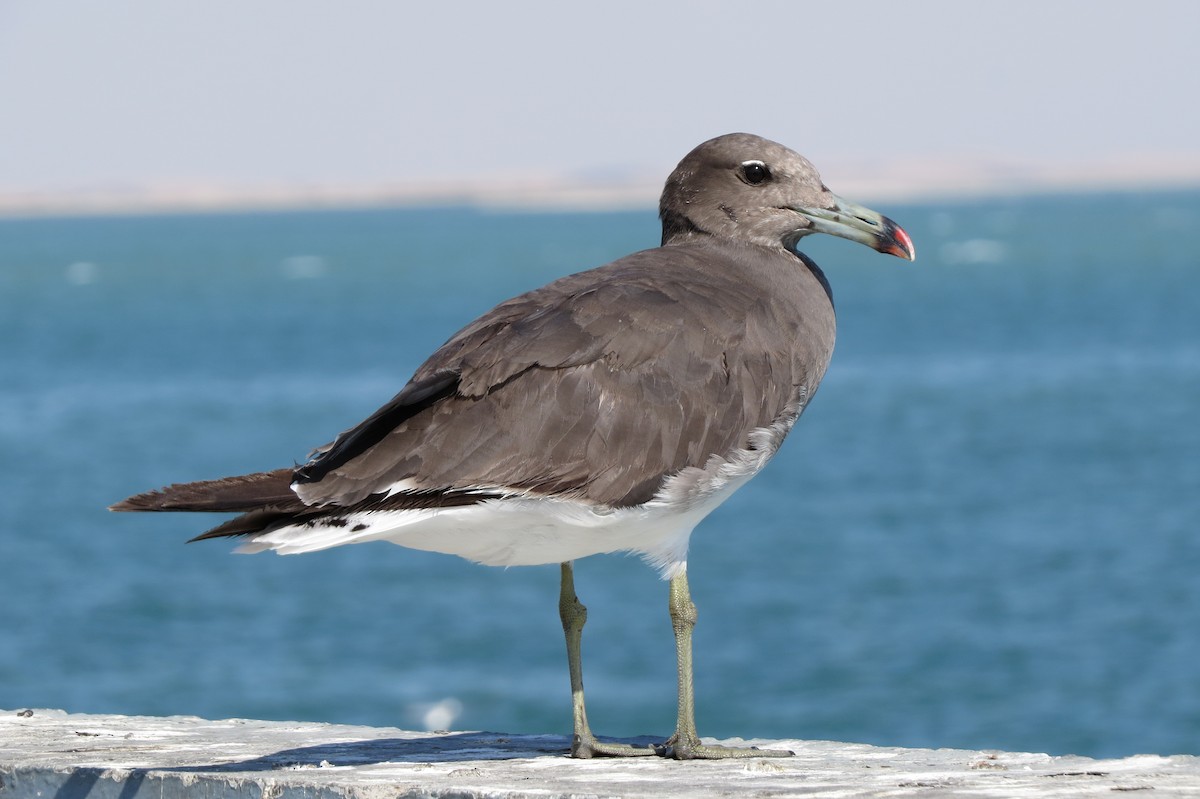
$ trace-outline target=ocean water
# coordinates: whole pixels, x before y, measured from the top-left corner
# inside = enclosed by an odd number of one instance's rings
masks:
[[[689,566],[699,620],[695,633],[698,722],[702,734],[834,739],[906,746],[997,748],[1104,756],[1200,752],[1200,193],[1004,198],[959,204],[877,204],[913,234],[919,259],[910,265],[840,240],[810,238],[804,247],[827,271],[839,309],[839,345],[824,386],[773,464],[696,530]],[[376,543],[298,557],[232,556],[226,542],[182,543],[216,520],[197,516],[108,514],[105,505],[150,486],[288,465],[369,413],[396,391],[428,352],[476,315],[513,294],[658,242],[653,212],[544,214],[444,209],[0,221],[0,708],[57,707],[72,711],[231,716],[518,732],[569,732],[569,690],[556,605],[558,567],[495,569]],[[583,643],[590,715],[601,735],[669,734],[674,720],[674,662],[664,583],[635,557],[606,556],[577,563],[577,590],[591,612]]]

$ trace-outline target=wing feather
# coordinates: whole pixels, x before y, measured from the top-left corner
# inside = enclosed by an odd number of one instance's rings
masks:
[[[779,332],[796,322],[782,319],[760,287],[749,283],[732,266],[727,274],[688,260],[712,255],[675,248],[666,256],[661,248],[633,255],[602,269],[573,275],[502,304],[450,339],[422,365],[398,397],[299,470],[296,490],[308,505],[350,505],[390,490],[433,492],[480,489],[570,496],[613,507],[633,506],[651,498],[667,476],[746,444],[749,431],[774,422],[805,378],[796,374],[793,342],[779,343]],[[764,328],[783,323],[770,334]]]

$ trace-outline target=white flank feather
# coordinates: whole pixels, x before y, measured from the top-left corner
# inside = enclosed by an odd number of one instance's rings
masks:
[[[698,523],[767,464],[799,415],[803,397],[767,428],[757,428],[749,434],[750,448],[733,450],[724,457],[713,456],[703,468],[690,467],[666,479],[654,498],[639,507],[614,509],[561,498],[515,495],[462,506],[423,509],[370,511],[287,526],[254,536],[236,550],[242,554],[271,550],[284,555],[305,553],[348,544],[380,540],[415,549],[456,555],[485,565],[512,566],[559,563],[597,554],[620,552],[638,553],[668,579],[685,569],[689,538]],[[403,481],[392,488],[403,489]]]

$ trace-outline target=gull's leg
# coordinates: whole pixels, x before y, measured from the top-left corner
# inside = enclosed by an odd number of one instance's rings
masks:
[[[586,715],[582,674],[581,651],[581,635],[587,616],[587,609],[578,599],[575,593],[573,581],[573,567],[571,562],[563,562],[561,566],[561,583],[559,603],[559,610],[566,640],[573,708],[573,740],[571,750],[572,757],[587,758],[602,756],[620,757],[656,755],[654,747],[635,747],[630,745],[601,742],[596,739],[590,730]]]
[[[701,744],[695,725],[692,656],[692,632],[697,616],[696,609],[691,599],[685,568],[677,574],[671,578],[669,588],[669,609],[676,642],[678,674],[678,714],[675,734],[657,749],[660,755],[677,759],[709,759],[792,756],[792,752],[785,750],[767,750],[750,747],[739,748]]]

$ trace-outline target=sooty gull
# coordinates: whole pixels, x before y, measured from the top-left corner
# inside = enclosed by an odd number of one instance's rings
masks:
[[[561,563],[560,614],[566,638],[574,714],[574,757],[660,755],[682,759],[785,755],[784,751],[702,745],[694,725],[691,633],[697,615],[687,586],[686,557],[692,528],[768,463],[817,389],[834,346],[835,320],[829,285],[817,264],[795,249],[801,237],[822,231],[910,260],[915,252],[909,236],[888,218],[832,194],[807,159],[772,141],[740,132],[711,139],[692,150],[668,177],[661,199],[662,244],[505,301],[451,337],[383,407],[294,468],[174,485],[128,498],[112,507],[120,511],[210,511],[242,514],[194,538],[243,537],[240,551],[292,554],[375,540],[459,556],[493,566]],[[591,732],[585,714],[580,646],[587,611],[574,594],[573,560],[618,551],[639,553],[669,581],[669,610],[677,647],[678,711],[675,734],[656,748],[600,741]]]

